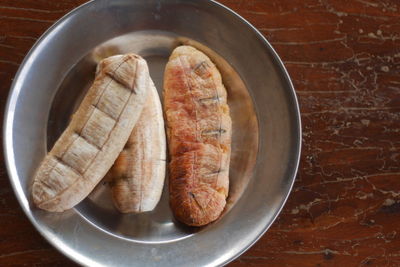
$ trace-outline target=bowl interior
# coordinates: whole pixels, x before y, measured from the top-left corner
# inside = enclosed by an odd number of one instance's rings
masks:
[[[177,45],[185,44],[194,46],[208,54],[217,65],[223,74],[223,80],[228,92],[228,101],[233,125],[232,156],[230,172],[230,192],[227,203],[226,213],[240,197],[249,182],[255,163],[258,147],[258,126],[257,119],[250,95],[239,75],[226,61],[215,52],[196,41],[183,37],[178,36],[170,32],[154,31],[149,30],[131,33],[114,38],[96,47],[71,68],[62,82],[51,104],[47,126],[47,150],[49,151],[67,126],[72,115],[79,105],[83,97],[93,81],[97,64],[102,59],[116,54],[135,53],[144,57],[148,63],[150,72],[160,96],[162,95],[164,68],[172,51]],[[120,214],[112,204],[109,181],[102,181],[88,197],[74,209],[89,222],[102,230],[114,235],[134,241],[143,242],[169,242],[187,237],[205,228],[188,227],[175,220],[169,207],[168,192],[168,177],[166,177],[162,198],[157,206],[153,211],[140,214]]]

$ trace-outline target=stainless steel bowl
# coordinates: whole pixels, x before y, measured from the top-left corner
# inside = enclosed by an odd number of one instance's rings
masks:
[[[207,0],[95,0],[81,6],[64,17],[48,30],[35,45],[25,59],[18,72],[12,86],[5,115],[4,130],[5,157],[12,185],[25,213],[40,233],[52,244],[70,258],[83,265],[124,266],[207,266],[223,265],[237,257],[252,245],[270,226],[282,208],[294,182],[300,156],[301,130],[299,111],[295,93],[289,77],[280,59],[265,38],[252,26],[237,14],[216,2]],[[35,169],[63,130],[85,91],[93,80],[96,63],[101,58],[118,53],[135,52],[146,58],[149,64],[152,77],[161,93],[164,66],[173,48],[182,43],[196,46],[210,56],[220,69],[228,91],[233,123],[233,140],[229,198],[227,208],[219,220],[203,228],[193,228],[182,225],[174,219],[168,205],[168,195],[165,189],[161,201],[154,211],[137,215],[123,215],[116,212],[111,202],[107,183],[103,182],[81,203],[72,210],[59,214],[44,212],[33,207],[29,195],[29,186]]]

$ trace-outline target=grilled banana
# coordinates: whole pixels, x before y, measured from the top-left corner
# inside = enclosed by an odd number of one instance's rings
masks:
[[[106,58],[99,63],[95,80],[66,129],[45,158],[37,170],[33,180],[32,191],[32,198],[37,207],[50,211],[60,212],[71,208],[85,198],[108,171],[126,143],[138,119],[147,98],[148,91],[151,85],[151,81],[145,60],[135,54],[127,54]]]
[[[118,210],[124,213],[134,212],[136,213],[150,211],[154,209],[160,199],[164,183],[165,176],[166,154],[166,141],[162,109],[159,97],[156,88],[152,82],[148,95],[147,100],[140,116],[131,134],[125,147],[117,159],[107,177],[112,177],[112,194],[114,203]]]
[[[166,67],[164,79],[164,105],[170,158],[169,169],[169,179],[170,205],[177,219],[188,225],[201,226],[209,223],[217,219],[225,208],[229,185],[229,167],[231,148],[231,122],[227,100],[227,94],[221,79],[221,75],[216,67],[207,56],[195,48],[188,46],[180,46],[174,50]]]

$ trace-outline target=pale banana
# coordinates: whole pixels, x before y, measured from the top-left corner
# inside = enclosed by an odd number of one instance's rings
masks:
[[[71,208],[85,198],[105,175],[116,159],[126,143],[142,111],[149,89],[152,85],[146,61],[137,55],[130,54],[108,57],[99,63],[95,80],[66,129],[42,162],[33,179],[32,196],[34,203],[40,208],[50,211],[60,212]]]
[[[159,201],[161,196],[165,178],[166,158],[166,141],[162,109],[158,93],[153,83],[151,83],[146,103],[125,147],[117,159],[107,177],[112,177],[112,195],[115,206],[120,212],[125,213],[133,212],[136,213],[144,212],[153,210]]]

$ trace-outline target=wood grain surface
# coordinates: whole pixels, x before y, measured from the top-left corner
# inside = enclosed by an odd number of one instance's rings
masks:
[[[400,266],[400,44],[400,2],[395,0],[224,0],[220,2],[236,11],[259,29],[273,45],[283,60],[294,82],[301,106],[304,139],[300,169],[295,185],[288,201],[279,217],[267,233],[249,250],[229,266],[252,266]],[[59,18],[72,9],[85,1],[79,0],[0,0],[0,96],[2,117],[11,82],[23,58],[40,35]],[[35,266],[72,266],[72,262],[54,249],[38,234],[20,209],[10,185],[3,161],[1,161],[0,172],[0,266],[20,265]]]

